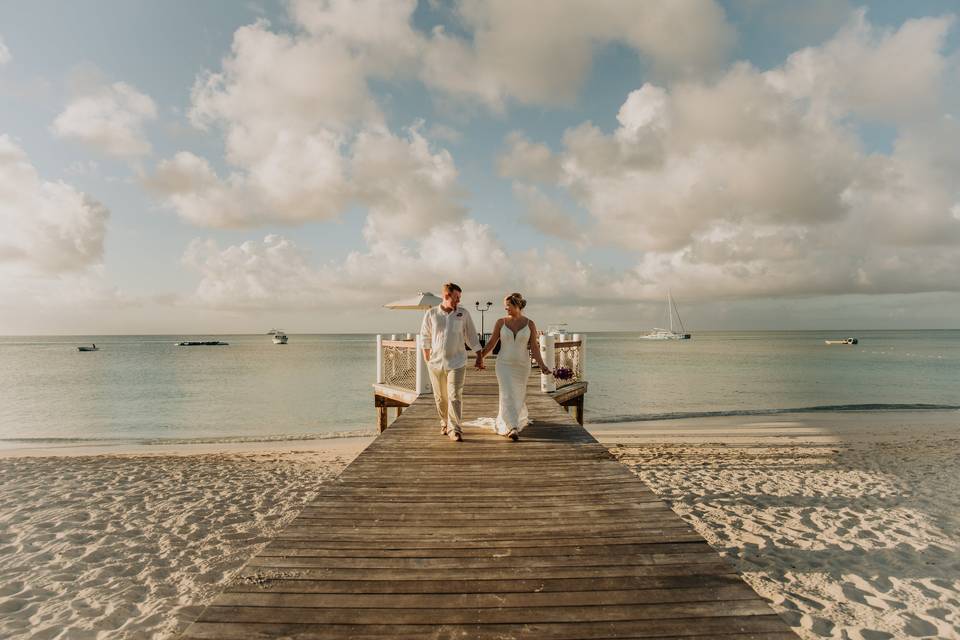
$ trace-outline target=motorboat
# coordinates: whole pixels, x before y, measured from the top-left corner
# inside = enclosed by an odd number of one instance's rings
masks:
[[[854,337],[842,339],[836,340],[825,340],[825,344],[830,345],[854,345],[858,344],[858,339]]]
[[[277,330],[274,334],[272,339],[274,344],[287,344],[288,340],[288,336],[283,331]]]
[[[91,344],[91,346],[79,346],[78,349],[79,352],[84,352],[99,351],[95,344]]]
[[[229,343],[221,341],[182,341],[175,344],[178,346],[227,346]]]
[[[666,313],[669,325],[669,329],[659,328],[654,328],[649,334],[640,337],[641,339],[650,340],[688,340],[692,337],[690,333],[686,332],[675,303],[670,292],[668,290]],[[675,331],[674,316],[679,324],[680,331]]]

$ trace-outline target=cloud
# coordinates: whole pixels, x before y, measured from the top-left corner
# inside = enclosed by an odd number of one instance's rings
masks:
[[[4,42],[2,38],[0,38],[0,66],[7,64],[13,60],[12,55],[9,49]]]
[[[4,229],[0,241],[0,268],[4,273],[22,276],[39,275],[50,277],[69,272],[81,271],[102,262],[104,241],[109,210],[88,195],[61,181],[56,182],[43,180],[22,149],[7,135],[0,135],[0,228]]]
[[[463,215],[456,168],[448,151],[431,147],[420,131],[420,122],[399,135],[390,131],[368,86],[369,77],[396,72],[395,65],[417,54],[418,40],[409,22],[415,3],[351,2],[310,3],[292,2],[289,9],[299,29],[294,33],[275,33],[265,20],[237,29],[230,55],[223,60],[221,71],[201,74],[194,86],[190,118],[197,127],[223,130],[229,170],[220,176],[209,161],[185,151],[160,162],[144,182],[184,219],[195,225],[219,228],[245,228],[271,223],[292,224],[333,219],[353,205],[369,208],[368,235],[388,226],[393,234],[419,233],[427,224],[459,219]]]
[[[532,142],[519,131],[509,133],[505,141],[507,148],[497,159],[498,171],[501,176],[534,182],[554,183],[560,175],[560,166],[558,160],[546,145]]]
[[[315,264],[310,255],[285,236],[267,235],[261,242],[253,240],[222,248],[212,240],[194,240],[184,255],[183,263],[200,275],[200,280],[188,304],[201,308],[226,310],[331,309],[351,305],[375,308],[405,292],[436,289],[442,282],[453,279],[465,288],[466,297],[495,300],[512,291],[521,291],[541,309],[563,307],[568,310],[599,304],[627,304],[653,292],[654,283],[643,284],[634,272],[617,273],[596,268],[556,250],[507,252],[489,225],[469,219],[434,227],[418,238],[380,238],[336,263]]]
[[[88,92],[73,99],[53,122],[51,129],[57,136],[78,141],[98,149],[108,154],[123,157],[138,156],[148,154],[151,148],[143,129],[145,123],[157,118],[157,107],[151,98],[123,81],[97,87]]]
[[[950,19],[908,21],[897,30],[882,33],[868,24],[861,13],[825,45],[793,55],[782,67],[763,72],[741,62],[714,80],[685,80],[663,87],[648,83],[629,94],[617,114],[618,127],[608,134],[588,121],[567,130],[559,153],[540,152],[541,160],[560,163],[556,182],[591,216],[591,243],[611,245],[638,252],[633,281],[642,290],[652,281],[703,298],[958,290],[955,264],[960,263],[960,225],[955,215],[960,199],[954,177],[960,168],[960,131],[940,90],[944,76],[958,70],[942,50]],[[896,125],[897,136],[891,153],[867,152],[850,119],[881,115]],[[513,175],[531,177],[531,171],[515,158],[537,158],[537,154],[516,152],[537,146],[515,133],[510,151],[500,158]],[[549,202],[534,188],[515,188],[515,196],[545,222],[554,216]],[[890,63],[891,56],[900,58],[899,68],[918,69],[914,77],[891,71],[892,90],[879,90],[875,71]],[[916,90],[924,93],[919,106],[907,99]],[[813,68],[821,75],[803,75]]]
[[[332,36],[357,53],[363,66],[371,72],[381,75],[402,72],[414,62],[422,46],[422,36],[412,27],[412,17],[417,5],[417,0],[331,0],[320,3],[310,0],[293,0],[290,5],[290,12],[295,21],[310,33],[321,38]]]
[[[464,194],[458,183],[458,173],[451,154],[443,149],[434,151],[416,128],[407,129],[407,138],[401,138],[384,130],[361,132],[354,143],[351,170],[357,200],[367,206],[369,212],[366,230],[367,237],[390,235],[405,237],[421,234],[432,227],[461,219],[466,211],[461,202]]]
[[[422,81],[436,90],[467,100],[477,100],[495,110],[502,111],[509,99],[525,104],[570,104],[576,97],[591,66],[594,47],[610,43],[623,43],[648,58],[656,72],[666,77],[697,75],[718,68],[734,39],[734,33],[719,5],[709,0],[684,0],[662,3],[578,2],[548,2],[503,0],[491,2],[461,2],[457,11],[472,39],[450,34],[441,27],[436,28],[423,49]]]
[[[835,117],[844,113],[884,122],[897,122],[935,117],[940,104],[941,92],[947,60],[942,53],[947,35],[956,19],[952,16],[906,20],[897,30],[882,29],[871,25],[867,19],[865,9],[855,12],[849,24],[832,39],[820,47],[805,48],[791,55],[782,69],[770,74],[770,81],[786,94],[811,101],[814,112],[823,112],[823,117]]]
[[[513,188],[514,197],[525,206],[524,220],[542,234],[574,242],[582,245],[586,245],[586,238],[577,221],[564,207],[550,198],[536,187],[519,183],[514,183]]]

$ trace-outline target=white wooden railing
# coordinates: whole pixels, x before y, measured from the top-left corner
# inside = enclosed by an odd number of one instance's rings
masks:
[[[390,336],[377,335],[376,383],[416,392],[418,395],[430,390],[429,378],[425,362],[422,356],[423,340],[421,335],[400,337],[395,334]],[[586,353],[585,346],[586,336],[582,334],[561,334],[557,335],[542,335],[539,339],[541,354],[545,363],[555,370],[562,367],[571,370],[573,376],[564,380],[541,374],[541,389],[545,392],[552,392],[585,379],[585,367]]]
[[[585,379],[585,367],[586,353],[585,346],[586,336],[582,334],[541,335],[539,339],[541,355],[545,363],[553,369],[566,368],[571,370],[573,376],[568,379],[560,380],[553,376],[541,375],[541,390],[545,392],[552,392]]]
[[[421,335],[400,337],[395,334],[388,337],[381,335],[377,335],[376,383],[391,386],[416,392],[419,395],[430,389],[429,380],[425,362],[422,356],[423,343]]]

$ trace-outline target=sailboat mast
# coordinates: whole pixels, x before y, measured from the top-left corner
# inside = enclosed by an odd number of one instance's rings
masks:
[[[670,332],[673,333],[673,307],[671,295],[670,291],[668,289],[667,312]]]
[[[676,314],[678,322],[679,322],[681,329],[681,333],[686,333],[686,331],[681,318],[680,318],[678,309],[676,307],[675,303],[672,303],[673,305],[673,309]],[[671,302],[672,302],[672,298],[671,297]]]

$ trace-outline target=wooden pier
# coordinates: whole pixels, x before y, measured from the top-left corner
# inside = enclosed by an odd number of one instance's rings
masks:
[[[792,631],[714,550],[558,405],[557,399],[540,391],[539,376],[531,375],[527,402],[533,421],[517,443],[478,428],[465,427],[462,444],[441,436],[433,398],[421,395],[335,480],[324,484],[315,500],[256,557],[183,635],[184,639],[316,638],[493,638],[565,639],[588,638],[796,638]],[[492,361],[485,372],[468,369],[464,398],[464,420],[497,414],[497,386]]]

